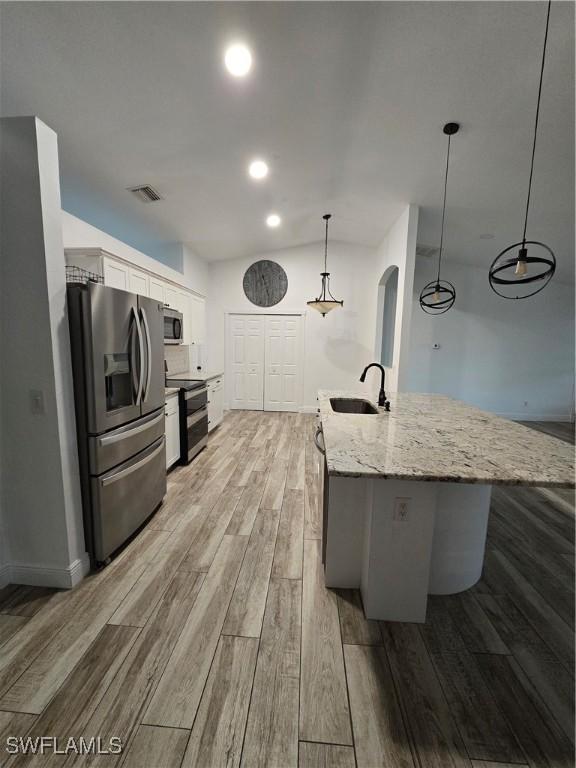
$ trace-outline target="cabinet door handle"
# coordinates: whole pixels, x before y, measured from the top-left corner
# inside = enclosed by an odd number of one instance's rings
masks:
[[[314,436],[314,441],[317,448],[324,456],[325,454],[325,447],[323,434],[322,427],[318,426]],[[322,446],[319,442],[321,436],[322,440]]]

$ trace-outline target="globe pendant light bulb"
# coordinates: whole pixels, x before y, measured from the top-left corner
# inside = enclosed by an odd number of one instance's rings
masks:
[[[439,286],[437,286],[434,292],[433,297],[433,301],[437,304],[440,300]]]
[[[515,276],[522,276],[527,274],[527,247],[523,247],[519,249],[518,257],[515,268]]]

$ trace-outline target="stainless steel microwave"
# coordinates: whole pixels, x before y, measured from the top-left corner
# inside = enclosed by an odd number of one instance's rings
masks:
[[[164,344],[183,344],[183,315],[178,311],[164,306]]]

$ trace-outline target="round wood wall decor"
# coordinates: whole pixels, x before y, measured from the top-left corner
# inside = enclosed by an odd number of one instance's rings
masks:
[[[261,260],[251,265],[246,271],[243,280],[243,287],[246,297],[255,305],[261,307],[270,307],[275,305],[283,299],[287,291],[288,283],[287,275],[281,266],[273,261]]]

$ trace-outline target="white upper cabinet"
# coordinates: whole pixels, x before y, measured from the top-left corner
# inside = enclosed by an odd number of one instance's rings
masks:
[[[129,290],[129,268],[125,265],[110,258],[105,257],[103,260],[103,276],[105,285],[127,291]]]
[[[189,297],[190,303],[190,320],[189,324],[190,332],[190,338],[192,343],[205,343],[205,303],[204,299],[199,297],[190,295]]]
[[[102,276],[105,285],[115,288],[150,297],[183,314],[183,343],[187,345],[205,342],[205,303],[203,298],[194,295],[175,283],[169,282],[147,269],[131,265],[99,249],[86,249],[74,248],[65,251],[67,265],[73,265]]]
[[[130,267],[129,270],[129,290],[134,293],[145,296],[149,296],[149,277],[147,273],[138,270]]]
[[[176,287],[169,284],[165,284],[164,288],[165,304],[169,307],[180,311],[181,301],[181,292]]]
[[[165,302],[165,283],[159,278],[150,275],[149,282],[149,296],[154,299],[163,303]]]

